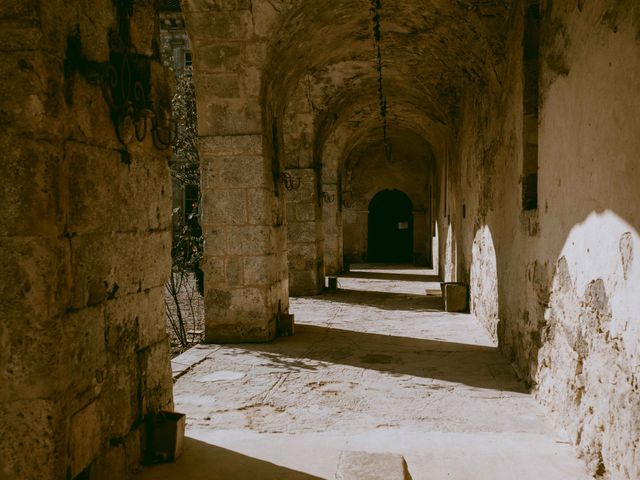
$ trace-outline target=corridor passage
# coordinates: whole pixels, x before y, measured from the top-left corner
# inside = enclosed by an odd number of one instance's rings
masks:
[[[266,344],[197,347],[174,360],[176,410],[188,414],[186,451],[176,464],[150,468],[141,475],[140,479],[216,479],[235,480],[336,478],[336,471],[348,474],[349,465],[341,465],[346,452],[367,452],[372,462],[382,453],[403,455],[413,480],[461,479],[576,480],[590,477],[566,440],[554,429],[472,315],[443,312],[437,279],[428,271],[415,268],[378,268],[361,266],[339,280],[339,290],[316,297],[292,299],[291,309],[297,321],[295,336]]]

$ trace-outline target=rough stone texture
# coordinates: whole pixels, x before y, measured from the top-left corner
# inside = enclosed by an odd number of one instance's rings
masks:
[[[198,110],[199,146],[202,174],[203,231],[205,238],[204,260],[201,267],[205,274],[205,337],[207,341],[266,341],[274,339],[277,314],[288,312],[287,247],[283,193],[279,177],[283,155],[278,149],[281,142],[282,129],[272,132],[271,117],[263,114],[260,94],[265,42],[262,29],[267,26],[255,21],[252,8],[259,9],[259,2],[239,1],[212,2],[191,0],[183,3],[187,31],[193,51],[194,77]],[[263,123],[267,133],[263,142]]]
[[[0,290],[4,299],[0,311],[0,478],[14,480],[73,478],[82,473],[95,480],[109,474],[127,478],[140,462],[140,428],[146,414],[173,406],[163,307],[163,285],[170,269],[170,188],[166,153],[154,149],[149,135],[144,143],[132,144],[124,156],[99,85],[82,71],[81,61],[71,59],[67,38],[79,36],[83,61],[102,63],[109,59],[108,33],[115,27],[116,15],[112,1],[92,2],[27,1],[0,5],[0,69],[4,80],[0,88],[0,144],[3,174],[0,184],[0,197],[3,207],[0,216]],[[137,2],[131,22],[134,48],[150,56],[154,32],[154,12],[150,2]],[[169,88],[155,58],[151,81],[159,100],[166,101]]]
[[[640,74],[639,8],[636,2],[599,2],[555,2],[543,11],[542,24],[539,143],[538,210],[523,211],[521,201],[523,148],[522,57],[523,5],[514,9],[515,21],[506,39],[507,51],[504,63],[496,67],[497,77],[488,75],[483,85],[471,90],[462,98],[459,127],[452,141],[441,194],[447,207],[438,221],[445,254],[441,267],[447,276],[471,283],[472,312],[500,342],[502,348],[559,424],[568,429],[593,474],[603,478],[624,479],[640,477],[640,422],[638,294],[638,225],[637,192],[640,188],[637,160],[640,145],[635,126],[640,104],[639,78]]]
[[[384,0],[375,19],[375,5],[361,0],[183,0],[187,30],[193,50],[202,166],[206,334],[208,341],[265,341],[274,338],[276,315],[288,312],[288,285],[318,285],[323,273],[340,271],[344,254],[362,256],[368,199],[379,188],[415,189],[412,199],[424,215],[416,243],[427,260],[434,232],[443,280],[470,283],[473,311],[559,423],[567,428],[595,474],[616,479],[640,477],[638,418],[640,334],[638,319],[639,248],[637,193],[639,189],[637,115],[640,110],[640,7],[635,0],[543,2],[539,79],[530,77],[534,61],[523,54],[524,16],[533,1]],[[1,472],[10,478],[74,475],[92,463],[91,476],[126,474],[139,459],[139,421],[146,413],[170,404],[163,322],[154,322],[169,266],[169,181],[164,156],[147,143],[132,145],[126,156],[115,137],[109,111],[96,82],[65,64],[69,36],[78,31],[84,58],[95,63],[109,60],[108,30],[116,24],[113,1],[71,2],[31,0],[0,5],[1,66],[0,143],[6,174],[0,185],[3,297],[0,327],[0,417],[8,434],[0,442]],[[152,1],[136,0],[130,30],[137,53],[155,55]],[[538,151],[538,209],[523,211],[522,193],[536,143]],[[306,179],[288,203],[281,175],[287,169],[296,169]],[[168,99],[161,66],[152,64],[153,94]],[[380,162],[385,130],[396,160],[393,166]],[[529,116],[531,85],[541,87],[537,119]],[[90,435],[93,440],[82,446],[69,435]],[[334,205],[326,201],[324,193],[337,195]],[[17,453],[23,445],[34,458]]]
[[[315,171],[311,169],[290,169],[286,171],[299,183],[298,188],[285,193],[287,216],[289,289],[290,296],[297,296],[314,295],[320,293],[324,287],[323,223],[321,218],[322,212],[317,193],[317,187],[318,183]]]

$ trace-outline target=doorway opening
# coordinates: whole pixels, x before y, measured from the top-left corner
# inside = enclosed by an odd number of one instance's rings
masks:
[[[367,257],[369,262],[386,263],[412,263],[414,255],[413,244],[414,223],[412,202],[406,194],[398,190],[383,190],[375,195],[369,205],[368,228],[368,253]]]

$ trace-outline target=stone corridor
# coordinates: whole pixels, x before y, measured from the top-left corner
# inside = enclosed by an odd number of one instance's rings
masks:
[[[414,479],[555,479],[640,480],[640,158],[640,0],[25,0],[0,2],[0,165],[0,451],[0,480],[116,480],[178,478],[372,480],[366,468],[388,480],[406,467]],[[141,472],[143,462],[163,456],[155,444],[154,427],[174,410],[188,414],[188,448],[177,464]],[[440,280],[468,286],[468,314],[444,314],[434,273],[417,267],[434,267]],[[197,279],[188,321],[167,303],[167,282],[178,274]],[[181,352],[197,337],[204,343],[172,362],[167,323]],[[415,264],[411,269],[352,268],[373,261]],[[296,314],[297,334],[287,338],[281,319]],[[341,277],[338,291],[325,291],[325,277]]]
[[[139,480],[188,479],[328,479],[348,477],[350,467],[340,462],[344,452],[368,452],[370,464],[382,453],[403,455],[413,480],[463,479],[577,480],[589,477],[567,441],[555,430],[472,314],[444,313],[436,277],[424,269],[362,266],[339,279],[339,290],[315,297],[293,298],[291,308],[296,316],[296,335],[263,345],[201,345],[173,360],[176,410],[187,414],[187,446],[178,463],[147,469]]]

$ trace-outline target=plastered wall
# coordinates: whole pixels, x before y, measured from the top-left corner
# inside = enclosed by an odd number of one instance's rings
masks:
[[[449,177],[450,218],[441,217],[440,237],[445,244],[444,269],[470,283],[472,311],[492,334],[557,424],[565,429],[594,474],[603,478],[626,479],[640,477],[640,322],[638,318],[640,290],[638,193],[640,189],[638,118],[640,110],[640,13],[636,2],[547,2],[542,6],[538,200],[538,210],[523,211],[521,201],[523,148],[522,57],[523,5],[515,9],[513,27],[507,39],[507,58],[496,77],[487,79],[463,97],[458,133],[451,138],[454,149]],[[462,207],[466,204],[466,218],[462,218]]]

